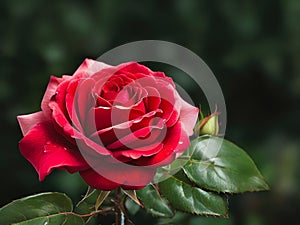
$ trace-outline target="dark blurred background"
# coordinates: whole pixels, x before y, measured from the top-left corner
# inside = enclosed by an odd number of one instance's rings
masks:
[[[227,138],[237,143],[251,155],[271,187],[271,191],[230,196],[230,219],[202,218],[180,214],[168,224],[230,224],[234,225],[295,224],[300,210],[299,148],[300,84],[300,0],[251,0],[237,1],[198,0],[130,1],[115,0],[99,1],[72,1],[2,0],[0,4],[0,127],[1,148],[0,155],[0,206],[20,197],[43,191],[59,191],[66,192],[76,201],[86,188],[77,174],[70,175],[62,171],[56,171],[40,183],[34,169],[19,153],[18,142],[21,138],[21,133],[16,120],[16,115],[39,111],[39,105],[50,75],[72,74],[86,56],[95,59],[107,50],[127,42],[146,39],[155,39],[168,41],[183,45],[199,55],[209,66],[215,74],[223,90],[228,112]],[[157,224],[158,220],[142,213],[135,216],[136,224]],[[197,100],[197,90],[193,89],[191,83],[190,94]]]

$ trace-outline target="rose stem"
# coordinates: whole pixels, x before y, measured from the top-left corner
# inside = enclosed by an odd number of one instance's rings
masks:
[[[120,188],[117,188],[116,191],[115,208],[115,225],[125,225],[125,218],[123,210],[121,204],[122,200],[121,192]]]

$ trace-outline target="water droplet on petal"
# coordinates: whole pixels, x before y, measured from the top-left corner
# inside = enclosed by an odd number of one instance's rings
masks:
[[[65,146],[64,149],[65,150],[67,151],[68,150]]]
[[[181,141],[179,141],[179,144],[183,144],[183,142]]]

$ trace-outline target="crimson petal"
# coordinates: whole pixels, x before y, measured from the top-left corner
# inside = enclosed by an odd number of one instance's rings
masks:
[[[75,72],[73,76],[73,77],[80,78],[90,76],[94,74],[103,69],[111,67],[110,65],[97,61],[90,59],[86,58],[84,61]]]
[[[33,113],[32,114],[24,115],[17,116],[18,121],[21,128],[21,130],[24,137],[30,130],[32,128],[37,124],[39,123],[47,120],[43,112],[41,111]]]
[[[21,153],[34,167],[39,175],[39,179],[42,181],[53,169],[65,169],[72,173],[88,169],[89,166],[82,157],[80,153],[76,148],[76,147],[69,143],[57,134],[51,122],[47,121],[38,124],[28,132],[26,136],[20,141],[19,146]]]
[[[41,104],[41,108],[42,110],[45,114],[45,116],[50,118],[51,114],[51,111],[49,107],[49,103],[53,95],[55,95],[58,86],[62,81],[63,80],[62,78],[58,78],[53,76],[51,76],[45,93],[42,100]]]
[[[155,155],[154,155],[150,157],[143,157],[137,160],[136,163],[138,165],[144,166],[148,165],[152,165],[156,167],[166,165],[170,163],[179,155],[185,150],[189,147],[190,143],[188,136],[182,128],[181,122],[177,122],[173,127],[169,128],[168,127],[167,135],[162,143],[164,144],[164,146],[162,150]]]
[[[178,100],[179,98],[181,103],[180,116],[180,121],[181,119],[183,129],[185,130],[188,136],[194,135],[193,134],[193,129],[198,117],[199,110],[198,108],[191,105],[185,101],[177,94],[178,98]]]
[[[120,162],[112,164],[107,160],[102,159],[98,161],[100,162],[95,162],[96,168],[80,172],[81,177],[85,180],[87,184],[94,188],[102,190],[112,190],[118,187],[122,187],[124,189],[140,189],[146,185],[151,182],[155,174],[156,170],[151,167],[145,167],[129,165]]]

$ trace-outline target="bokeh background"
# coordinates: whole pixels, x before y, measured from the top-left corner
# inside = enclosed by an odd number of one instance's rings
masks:
[[[163,221],[167,224],[225,224],[232,225],[295,224],[300,210],[299,150],[300,146],[299,132],[300,100],[300,1],[296,0],[230,0],[226,1],[204,0],[125,1],[121,0],[59,1],[21,0],[2,0],[0,4],[0,133],[1,148],[0,153],[0,206],[20,197],[43,191],[60,191],[68,193],[76,202],[85,191],[85,185],[76,174],[70,175],[62,171],[56,171],[40,183],[34,169],[19,153],[18,142],[21,138],[21,133],[16,120],[16,115],[38,111],[40,102],[50,75],[72,74],[86,56],[95,59],[107,50],[127,42],[146,39],[155,39],[169,41],[185,46],[200,56],[209,66],[215,74],[223,90],[228,112],[228,123],[226,137],[241,146],[251,155],[271,187],[271,192],[249,193],[230,197],[230,219],[200,218],[179,213],[174,220]],[[140,211],[133,217],[136,224],[157,224],[162,222]],[[184,85],[194,99],[198,101],[197,90],[189,80]],[[184,81],[173,74],[179,83]],[[101,224],[110,224],[104,220]]]

